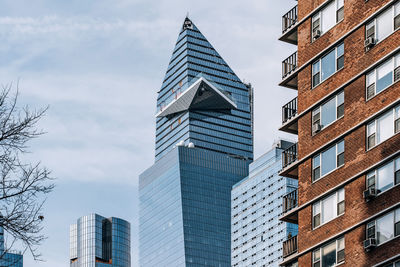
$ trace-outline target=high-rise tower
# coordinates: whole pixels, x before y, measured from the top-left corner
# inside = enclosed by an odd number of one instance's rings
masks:
[[[278,221],[282,211],[282,206],[286,206],[291,203],[287,201],[283,202],[281,197],[291,195],[294,200],[297,187],[297,180],[290,178],[283,177],[278,175],[282,165],[282,151],[293,145],[293,143],[283,140],[279,140],[272,148],[249,165],[249,176],[245,178],[233,186],[231,197],[232,201],[231,242],[232,249],[231,254],[231,266],[236,267],[259,266],[278,267],[283,255],[282,246],[282,242],[288,235],[292,236],[296,236],[298,231],[296,224],[289,223]]]
[[[158,93],[156,121],[156,151],[155,155],[157,160],[170,151],[177,142],[184,141],[187,145],[190,141],[197,147],[227,154],[241,156],[249,159],[253,159],[251,104],[252,90],[250,85],[245,85],[241,81],[199,30],[187,17],[183,25],[173,52],[161,89]]]
[[[70,267],[131,267],[130,248],[130,223],[124,220],[114,217],[106,218],[96,214],[91,214],[80,218],[78,218],[77,223],[70,225]]]
[[[252,90],[250,85],[244,85],[193,23],[186,17],[180,33],[161,89],[158,93],[156,120],[156,163],[139,176],[140,205],[140,266],[230,266],[230,192],[232,186],[248,174],[248,166],[253,156],[252,129]]]

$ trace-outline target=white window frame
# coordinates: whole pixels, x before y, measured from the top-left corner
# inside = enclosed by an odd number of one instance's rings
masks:
[[[367,189],[371,187],[371,188],[378,190],[377,186],[379,177],[378,176],[378,170],[383,167],[389,164],[392,164],[393,168],[393,173],[392,171],[393,177],[392,176],[393,182],[393,186],[392,186],[387,189],[383,191],[378,192],[378,195],[382,194],[387,191],[399,185],[400,185],[400,182],[396,183],[396,173],[400,171],[400,157],[398,157],[390,161],[367,173],[366,178],[366,187]],[[374,180],[373,186],[368,184],[370,179]]]
[[[319,180],[328,175],[339,168],[339,167],[344,166],[345,163],[341,164],[343,165],[338,165],[338,156],[343,153],[344,155],[345,151],[345,145],[344,138],[333,145],[329,147],[322,152],[319,153],[312,158],[312,179],[313,183]],[[323,175],[321,175],[322,163],[322,154],[324,153],[333,147],[334,145],[335,147],[335,168]],[[314,158],[318,157],[319,155],[319,163],[318,167],[320,168],[319,173],[319,178],[317,179],[315,179],[314,174],[314,165]],[[338,147],[341,142],[343,142],[343,148],[344,146],[343,152],[338,154]]]
[[[399,81],[400,81],[400,77],[398,80],[395,80],[395,72],[397,68],[400,68],[400,54],[398,54],[385,61],[368,73],[366,74],[365,91],[366,101],[370,100],[384,91],[391,86]],[[392,67],[392,83],[387,86],[377,93],[376,91],[377,87],[377,69],[386,64],[391,61]],[[368,87],[374,84],[374,95],[368,98]],[[370,81],[370,83],[367,82]]]
[[[337,266],[345,262],[345,258],[344,256],[344,260],[340,262],[338,262],[338,257],[337,257],[339,250],[339,241],[343,240],[343,244],[344,246],[342,250],[345,250],[345,240],[344,236],[342,237],[337,239],[317,249],[313,250],[312,255],[312,266],[316,266],[314,264],[318,263],[319,261],[319,267],[323,267],[322,258],[322,249],[325,247],[330,245],[335,242],[336,248],[335,247],[336,262],[334,266]],[[319,260],[316,260],[315,258],[315,254],[318,250],[319,252]]]
[[[400,214],[400,208],[398,208],[396,209],[391,211],[367,223],[366,230],[366,237],[368,237],[368,231],[370,227],[367,226],[369,225],[373,225],[375,233],[374,232],[374,237],[376,240],[377,246],[380,246],[397,238],[400,237],[400,233],[399,235],[396,235],[395,230],[396,230],[395,227],[396,223],[399,223],[400,221],[396,222],[396,213],[399,214]],[[387,240],[381,243],[378,243],[377,232],[377,221],[382,218],[390,214],[393,213],[393,238]]]
[[[338,110],[339,106],[343,105],[344,105],[344,91],[342,91],[340,92],[326,101],[325,100],[324,104],[320,105],[312,111],[312,125],[316,124],[314,120],[314,116],[318,114],[319,114],[319,123],[321,126],[321,130],[322,130],[335,122],[341,118],[344,117],[344,113],[339,117],[338,116]],[[336,105],[335,111],[335,115],[336,119],[326,125],[323,125],[321,124],[323,112],[322,114],[322,106],[323,106],[332,100],[334,97],[335,99]],[[339,105],[339,97],[342,93],[343,95],[343,103],[342,103]]]
[[[344,57],[345,50],[344,46],[344,42],[339,43],[337,46],[326,53],[317,60],[312,64],[311,72],[312,72],[311,78],[311,82],[312,88],[313,89],[321,84],[332,76],[340,70],[344,68],[344,63],[343,65],[339,70],[338,67],[338,59],[343,56]],[[330,75],[324,79],[322,81],[322,58],[326,57],[329,54],[334,51],[335,51],[335,71]],[[315,74],[314,73],[314,65],[316,64],[319,63],[319,73],[318,71],[319,79],[319,83],[315,85],[313,79]],[[342,55],[338,57],[338,49],[342,44],[343,46],[343,55]]]
[[[400,10],[400,1],[399,1],[395,3],[387,9],[382,12],[377,16],[370,21],[370,22],[366,24],[365,31],[365,38],[367,38],[367,29],[371,27],[373,24],[374,28],[374,33],[372,37],[377,41],[376,44],[377,44],[384,40],[396,31],[400,29],[400,27],[397,29],[395,29],[395,25],[394,20],[396,16],[395,14],[396,10],[396,8],[399,8]],[[392,31],[387,36],[380,40],[377,40],[377,19],[389,9],[392,9]]]
[[[338,206],[341,202],[345,203],[345,190],[346,189],[342,188],[335,192],[318,201],[312,205],[312,222],[313,230],[314,230],[331,221],[332,221],[342,215],[345,214],[345,208],[344,206],[343,212],[339,214]],[[334,195],[334,208],[336,216],[331,219],[324,222],[322,222],[323,207],[322,203],[326,200]],[[314,217],[318,215],[319,214],[320,216],[320,223],[318,226],[314,226]],[[314,205],[315,207],[319,206],[319,212],[320,213],[314,214]],[[340,195],[342,195],[343,199],[340,198]]]
[[[366,125],[366,151],[368,151],[382,143],[386,141],[395,135],[399,133],[400,133],[400,129],[399,128],[397,133],[396,130],[396,124],[400,119],[399,117],[400,113],[400,105],[397,106],[382,114]],[[391,112],[392,113],[393,129],[393,133],[391,136],[384,140],[380,140],[380,143],[378,143],[377,138],[378,134],[377,121],[381,118],[385,116]],[[373,135],[375,134],[375,136],[374,145],[370,147],[369,144],[369,137]],[[372,129],[371,133],[370,129]]]
[[[311,42],[315,41],[313,31],[313,23],[318,19],[320,19],[319,28],[319,29],[321,32],[321,36],[325,33],[327,32],[334,27],[339,23],[344,20],[344,13],[342,19],[338,20],[338,15],[337,17],[338,11],[343,7],[344,9],[344,0],[333,0],[326,5],[325,6],[325,7],[320,10],[312,17],[311,22]],[[331,15],[335,17],[335,19],[336,23],[334,24],[328,29],[327,28],[325,32],[322,31],[322,22],[323,18],[322,14],[326,7],[330,5],[333,2],[335,9],[335,13]],[[339,7],[339,2],[343,2],[343,5],[340,5]]]

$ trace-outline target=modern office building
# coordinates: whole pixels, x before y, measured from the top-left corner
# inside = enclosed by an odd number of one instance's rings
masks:
[[[297,188],[297,180],[280,176],[277,174],[281,170],[282,162],[282,151],[293,145],[293,143],[282,140],[274,144],[273,148],[250,164],[249,169],[249,176],[245,178],[233,186],[231,196],[232,200],[231,225],[231,267],[259,266],[278,267],[282,257],[282,244],[287,236],[296,236],[298,230],[296,224],[288,223],[280,221],[279,218],[282,213],[282,206],[288,204],[282,202],[283,195],[293,194]]]
[[[253,157],[252,114],[252,86],[243,84],[194,24],[187,17],[182,27],[161,89],[157,98],[155,164],[139,176],[140,222],[139,228],[140,248],[140,266],[146,267],[155,266],[230,266],[230,193],[233,185],[248,175],[248,165]]]
[[[77,219],[77,223],[70,226],[70,267],[131,267],[130,246],[130,223],[124,220],[114,217],[106,218],[96,214],[91,214]]]
[[[23,257],[22,253],[18,252],[11,251],[5,248],[5,244],[4,231],[3,227],[0,227],[0,266],[3,267],[23,267]]]
[[[296,45],[298,51],[283,61],[283,73],[281,86],[297,90],[298,96],[283,107],[283,124],[280,129],[298,135],[298,143],[284,152],[282,176],[298,179],[298,200],[284,210],[281,220],[298,224],[299,234],[288,239],[283,243],[284,256],[281,266],[296,264],[300,266],[366,266],[383,267],[400,265],[400,134],[400,2],[389,0],[298,0],[297,5],[283,16],[283,31],[280,40]]]

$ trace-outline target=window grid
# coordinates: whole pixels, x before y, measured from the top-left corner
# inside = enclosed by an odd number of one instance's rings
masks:
[[[371,149],[381,143],[392,137],[392,136],[400,132],[400,128],[400,105],[386,112],[378,117],[367,125],[366,130],[367,139],[366,137],[367,144],[366,145],[367,150]],[[391,119],[389,123],[387,122]]]
[[[394,83],[400,80],[400,54],[389,59],[381,64],[373,70],[366,75],[366,97],[367,101],[374,97],[376,95],[385,90],[389,87]],[[386,71],[387,73],[383,77],[379,78],[380,71]]]
[[[317,202],[313,204],[313,215],[312,220],[313,230],[333,220],[345,212],[345,192],[344,188],[343,188]],[[333,208],[333,213],[329,219],[325,219],[325,213],[331,212]],[[329,210],[325,210],[323,206],[327,204],[330,204]],[[332,203],[328,203],[330,199]]]
[[[333,75],[338,71],[344,67],[344,43],[342,43],[327,53],[315,62],[313,63],[312,68],[312,88],[314,88]],[[334,67],[332,71],[325,77],[324,76],[324,66],[329,67],[333,67],[330,65],[323,65],[323,60],[325,59],[329,59],[333,54],[331,53],[334,53],[334,62],[328,62],[329,63],[334,63]]]
[[[312,178],[314,183],[316,181],[327,175],[341,166],[344,165],[344,154],[345,148],[344,150],[345,143],[344,145],[344,140],[342,140],[313,157],[312,162]],[[328,162],[323,163],[323,156],[331,151],[332,148],[335,148],[335,167],[323,173],[322,171],[324,166],[324,164],[328,164]],[[331,161],[330,164],[332,164]]]

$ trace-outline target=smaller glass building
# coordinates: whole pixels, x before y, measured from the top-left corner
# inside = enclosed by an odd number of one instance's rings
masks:
[[[279,221],[279,217],[282,212],[282,197],[297,188],[297,180],[292,179],[279,176],[278,173],[281,168],[281,152],[293,144],[286,141],[280,140],[273,149],[269,151],[250,164],[249,169],[249,176],[245,178],[233,186],[231,194],[231,261],[232,266],[261,266],[278,267],[282,257],[282,244],[288,235],[296,236],[298,230],[297,225]]]
[[[77,223],[70,226],[70,267],[131,267],[130,248],[130,223],[124,220],[114,217],[106,218],[96,214],[91,214],[77,219]]]
[[[4,230],[1,226],[0,229],[0,266],[2,267],[4,266],[23,267],[23,255],[20,253],[15,252],[11,253],[11,251],[7,250],[8,251],[5,250],[4,237]]]

